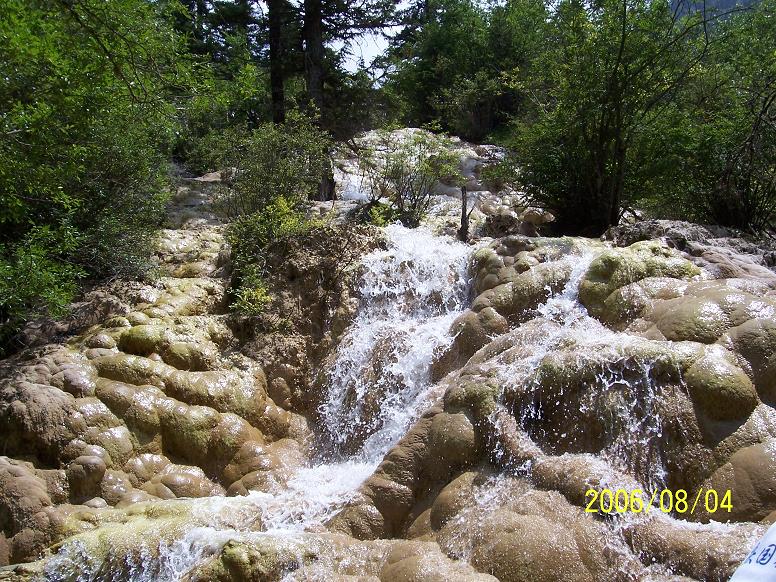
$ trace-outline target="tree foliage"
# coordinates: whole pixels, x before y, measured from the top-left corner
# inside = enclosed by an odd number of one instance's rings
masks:
[[[146,276],[155,229],[162,223],[170,160],[197,172],[234,168],[231,187],[219,200],[225,214],[235,221],[231,239],[248,253],[301,224],[300,201],[331,191],[330,139],[348,140],[360,131],[379,127],[436,125],[439,129],[475,141],[491,140],[511,146],[513,156],[481,177],[497,190],[507,182],[519,186],[533,203],[553,210],[560,232],[598,235],[632,209],[650,215],[714,222],[754,230],[772,229],[776,213],[776,0],[764,0],[723,10],[688,0],[507,0],[483,3],[470,0],[427,0],[398,4],[390,0],[310,0],[306,2],[239,0],[5,0],[0,24],[0,351],[27,319],[60,312],[85,280]],[[376,196],[365,213],[374,221],[418,223],[429,205],[432,184],[442,177],[453,183],[455,160],[437,151],[426,134],[398,145],[375,169]],[[387,50],[372,69],[349,62],[356,38],[389,26],[394,33]],[[241,275],[253,290],[243,301],[248,312],[265,299],[255,270],[246,263]]]
[[[159,223],[166,190],[164,172],[173,132],[174,93],[187,82],[188,70],[181,61],[179,38],[171,31],[168,8],[138,0],[8,0],[0,17],[0,242],[5,294],[0,310],[3,334],[9,336],[24,320],[49,310],[55,311],[73,295],[77,278],[123,275],[142,276],[147,268],[152,227]]]
[[[639,190],[643,174],[651,175],[656,168],[653,160],[633,155],[637,150],[634,146],[644,133],[662,118],[675,102],[688,77],[706,55],[710,40],[706,30],[708,15],[697,11],[684,17],[667,2],[647,0],[606,0],[589,5],[573,0],[560,2],[552,21],[553,38],[552,48],[542,55],[537,68],[547,73],[532,80],[542,82],[536,121],[521,132],[518,148],[524,170],[523,179],[534,201],[553,210],[564,232],[599,234],[609,226],[618,223],[623,209],[647,193]]]
[[[414,125],[437,119],[446,130],[473,140],[494,139],[512,146],[514,174],[533,203],[551,209],[558,219],[556,227],[565,233],[598,235],[633,208],[656,215],[711,221],[744,228],[762,229],[772,226],[774,199],[774,6],[773,0],[719,9],[712,3],[659,0],[562,0],[555,2],[516,0],[484,5],[463,0],[433,0],[411,5],[405,12],[406,28],[395,38],[387,59],[391,67],[386,90],[398,96],[404,123]]]
[[[233,135],[225,150],[222,165],[232,168],[233,174],[229,188],[223,189],[216,202],[217,206],[223,214],[232,219],[262,211],[279,198],[283,198],[292,208],[315,196],[324,168],[329,164],[328,153],[330,142],[327,134],[318,128],[315,119],[293,111],[284,124],[264,123],[250,133]]]
[[[401,121],[414,126],[438,121],[443,129],[478,142],[520,110],[525,96],[518,88],[529,64],[539,51],[544,39],[547,9],[541,0],[511,0],[488,11],[482,4],[466,0],[430,0],[412,5],[404,12],[406,27],[393,41],[386,61],[392,66],[386,89],[400,97],[403,106],[400,110]]]
[[[699,201],[704,219],[724,225],[742,228],[765,229],[776,219],[776,48],[776,2],[765,1],[749,14],[738,14],[722,25],[720,32],[726,39],[698,75],[698,81],[688,92],[698,103],[693,122],[697,135],[694,153],[698,163],[693,169],[694,187],[688,192]]]

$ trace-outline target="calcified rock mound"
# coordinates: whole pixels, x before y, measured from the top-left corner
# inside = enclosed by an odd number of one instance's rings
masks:
[[[773,389],[776,378],[776,304],[771,277],[714,279],[660,241],[643,241],[618,249],[579,239],[529,239],[508,236],[474,254],[474,304],[455,322],[456,339],[435,363],[435,374],[448,388],[440,404],[430,410],[390,452],[353,501],[330,522],[331,528],[365,539],[397,536],[436,541],[447,555],[466,559],[479,570],[505,580],[567,580],[668,579],[675,575],[706,580],[726,580],[746,553],[753,540],[775,516],[776,414]],[[606,520],[585,512],[587,489],[641,489],[732,490],[733,511],[710,514],[703,509],[667,517],[656,511]],[[728,525],[687,525],[712,520],[732,522]]]
[[[680,221],[660,220],[649,220],[613,227],[604,235],[605,239],[614,241],[618,246],[626,246],[640,240],[661,239],[671,246],[685,252],[689,260],[702,267],[715,278],[736,277],[749,277],[768,280],[776,280],[776,252],[773,247],[772,240],[758,239],[733,230],[711,225],[704,226]]]
[[[36,562],[0,571],[2,579],[115,580],[263,580],[500,581],[726,580],[776,515],[776,282],[766,264],[730,271],[646,235],[611,243],[572,238],[502,237],[476,249],[432,234],[429,230],[333,228],[274,249],[267,258],[274,303],[259,319],[224,315],[228,263],[219,223],[206,206],[214,175],[184,190],[172,210],[174,229],[163,232],[158,260],[169,274],[154,285],[133,285],[118,297],[122,310],[63,344],[51,344],[4,362],[0,419],[8,430],[0,466],[0,561]],[[700,488],[732,491],[732,510],[653,511],[619,515],[586,512],[588,489],[643,490],[686,489],[690,498]]]
[[[35,560],[52,544],[72,534],[93,529],[104,520],[128,521],[134,509],[117,519],[109,508],[134,508],[139,502],[240,494],[277,487],[306,458],[310,432],[303,411],[312,363],[333,345],[352,313],[348,284],[354,273],[348,270],[359,254],[381,242],[370,229],[328,230],[270,253],[271,285],[276,300],[261,321],[224,314],[229,271],[221,224],[208,205],[217,174],[189,181],[178,192],[170,211],[170,222],[179,228],[162,230],[156,255],[164,276],[152,284],[118,284],[90,295],[102,321],[89,327],[63,344],[49,344],[21,353],[3,363],[0,384],[0,423],[3,427],[3,455],[0,459],[0,565]],[[261,334],[258,341],[254,330],[275,326],[282,315],[282,331]]]

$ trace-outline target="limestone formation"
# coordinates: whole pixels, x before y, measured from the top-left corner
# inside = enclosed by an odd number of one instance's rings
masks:
[[[229,274],[220,221],[208,208],[209,189],[195,180],[180,189],[171,208],[171,221],[180,228],[162,231],[156,257],[164,274],[156,283],[112,287],[109,293],[124,293],[118,308],[98,308],[104,320],[68,328],[82,332],[62,343],[29,350],[4,363],[0,417],[4,427],[4,457],[0,457],[3,528],[0,565],[33,560],[73,529],[61,525],[71,515],[114,507],[130,509],[143,501],[244,494],[282,484],[291,470],[305,461],[310,432],[305,418],[291,410],[304,409],[307,371],[314,353],[310,346],[321,342],[325,333],[334,341],[352,312],[345,306],[349,279],[330,266],[315,263],[308,249],[285,253],[274,272],[278,289],[286,279],[277,310],[291,316],[291,303],[299,309],[289,338],[303,338],[297,369],[280,342],[277,351],[264,349],[258,362],[240,353],[243,321],[221,313]],[[319,271],[327,269],[344,301],[332,305],[317,283]],[[343,235],[354,258],[363,250],[364,233]],[[317,259],[335,261],[337,270],[348,267],[341,254]],[[88,519],[75,529],[92,528]],[[254,354],[259,350],[249,344],[245,351]],[[271,372],[270,384],[261,363]]]
[[[404,231],[403,256],[385,230],[347,224],[344,211],[330,225],[270,248],[265,258],[272,301],[264,314],[250,318],[228,313],[230,262],[220,222],[208,205],[220,173],[186,181],[170,206],[170,229],[161,232],[156,258],[163,275],[155,282],[117,284],[87,296],[99,316],[50,329],[40,323],[27,332],[35,345],[0,364],[0,422],[4,430],[0,477],[0,567],[0,580],[63,579],[179,579],[183,580],[568,581],[727,579],[776,514],[776,285],[772,257],[761,245],[726,231],[684,224],[652,222],[613,229],[606,241],[534,236],[552,216],[509,199],[482,199],[495,238],[453,249],[461,270],[438,269],[443,247],[414,248],[440,239]],[[633,511],[631,492],[642,491],[642,503],[663,490],[732,493],[730,510],[710,506],[708,492],[697,511]],[[484,188],[479,170],[498,153],[459,144],[470,190]],[[589,494],[627,491],[630,511],[607,513]],[[390,270],[404,285],[380,278]],[[336,378],[340,393],[328,390]]]

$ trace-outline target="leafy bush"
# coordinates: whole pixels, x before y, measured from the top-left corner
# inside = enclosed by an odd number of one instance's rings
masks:
[[[235,150],[248,139],[248,132],[243,125],[219,129],[215,129],[196,139],[192,139],[191,143],[187,145],[186,160],[187,166],[197,174],[202,174],[227,168],[236,160]]]
[[[389,205],[378,202],[369,207],[368,215],[370,223],[381,227],[385,226],[396,220],[396,211]]]
[[[202,75],[194,96],[187,104],[183,112],[182,131],[176,143],[175,153],[191,170],[200,174],[222,168],[228,153],[227,149],[235,144],[237,135],[246,133],[252,120],[266,118],[270,110],[270,93],[268,73],[250,61],[250,55],[243,46],[235,60],[240,66],[230,65],[233,70],[219,71],[224,78],[206,74]]]
[[[658,187],[672,180],[660,158],[640,157],[638,143],[643,135],[650,132],[669,111],[707,51],[706,39],[698,32],[705,29],[705,12],[694,10],[678,18],[668,2],[620,1],[610,0],[589,4],[563,0],[554,11],[551,21],[553,41],[534,65],[535,119],[528,119],[520,126],[519,139],[515,149],[521,156],[521,181],[534,204],[551,209],[557,218],[556,227],[564,233],[598,235],[619,222],[625,209],[654,194],[645,190],[650,184]]]
[[[726,42],[714,53],[712,62],[699,73],[693,97],[702,103],[694,119],[698,137],[696,150],[692,152],[696,161],[694,177],[699,184],[698,191],[692,193],[697,202],[701,203],[707,218],[722,225],[754,230],[771,229],[776,223],[776,115],[776,58],[772,47],[776,46],[776,1],[764,0],[753,5],[750,11],[735,15],[720,25],[720,33]],[[715,87],[713,100],[701,99],[707,86]]]
[[[278,241],[304,232],[309,229],[311,224],[302,213],[282,197],[278,197],[260,211],[240,217],[229,224],[226,234],[227,240],[232,248],[232,258],[235,269],[244,270],[262,257],[268,246]]]
[[[137,0],[81,0],[60,3],[41,0],[7,0],[0,23],[0,205],[0,253],[4,282],[2,337],[8,338],[27,320],[43,313],[56,313],[75,289],[76,273],[91,278],[120,275],[142,276],[149,269],[148,255],[155,228],[160,224],[166,188],[167,155],[175,133],[175,108],[170,97],[170,86],[183,87],[187,82],[187,67],[178,59],[182,45],[169,24],[171,5]]]
[[[496,193],[509,184],[514,184],[518,179],[518,174],[514,161],[508,157],[499,162],[486,165],[481,169],[480,178],[484,185],[490,190]]]
[[[330,142],[328,136],[316,126],[314,118],[291,112],[285,124],[264,123],[248,135],[242,136],[237,135],[226,159],[227,164],[237,169],[231,187],[222,190],[216,203],[219,210],[230,219],[262,211],[280,197],[293,206],[315,195],[326,167],[330,163],[328,153]]]
[[[447,138],[427,131],[419,131],[408,135],[384,132],[379,135],[378,143],[362,153],[360,163],[367,177],[365,187],[370,193],[370,211],[381,198],[388,198],[394,212],[379,211],[378,219],[397,218],[409,227],[417,226],[425,215],[430,204],[434,186],[441,181],[452,184],[460,184],[463,178],[459,169],[459,159]]]
[[[250,133],[231,132],[227,138],[234,140],[224,148],[226,165],[234,169],[229,185],[221,190],[216,201],[217,208],[232,221],[227,229],[227,241],[231,244],[234,269],[232,284],[234,298],[233,309],[247,315],[255,315],[261,312],[271,300],[265,278],[264,258],[268,247],[278,241],[307,231],[312,225],[300,210],[301,203],[316,193],[325,167],[329,162],[328,151],[330,144],[328,136],[318,128],[313,118],[293,112],[288,115],[286,124],[263,124]]]
[[[511,0],[507,2],[474,2],[470,0],[431,0],[408,9],[408,24],[388,49],[389,68],[383,91],[404,106],[399,112],[404,124],[416,125],[438,120],[445,130],[475,142],[482,140],[512,116],[522,111],[529,96],[521,82],[531,74],[529,62],[550,43],[546,31],[549,14],[553,9],[549,3],[538,0]]]
[[[251,266],[244,271],[241,277],[240,284],[234,292],[234,301],[231,307],[238,313],[251,316],[261,314],[271,302],[272,298],[269,292],[268,286],[260,269],[256,266]]]
[[[63,315],[77,290],[77,280],[85,275],[82,270],[52,253],[52,249],[57,248],[62,252],[70,251],[78,246],[71,232],[54,233],[47,227],[37,227],[30,231],[21,243],[11,248],[0,246],[0,353],[12,347],[10,343],[13,335],[20,326],[29,319],[45,315],[55,317]]]
[[[264,262],[268,247],[277,242],[306,232],[313,227],[314,223],[306,219],[303,213],[287,202],[284,197],[279,197],[259,211],[239,217],[228,226],[226,234],[227,240],[232,248],[233,272],[232,284],[234,299],[232,306],[234,310],[245,315],[257,315],[269,304],[271,298],[265,279],[267,275]]]

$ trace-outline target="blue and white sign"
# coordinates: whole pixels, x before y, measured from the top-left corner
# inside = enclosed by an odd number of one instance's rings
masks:
[[[766,533],[753,548],[731,578],[731,582],[761,582],[776,581],[776,523],[770,527]]]

